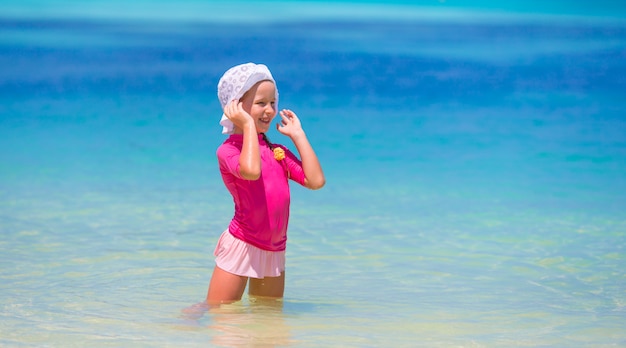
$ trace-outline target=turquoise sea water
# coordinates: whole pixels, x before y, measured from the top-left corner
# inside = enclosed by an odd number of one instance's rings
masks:
[[[626,102],[626,10],[615,2],[510,2],[506,3],[435,1],[379,3],[265,2],[117,2],[9,1],[0,6],[0,346],[140,346],[451,347],[613,347],[626,345]],[[327,187],[313,192],[293,186],[285,299],[280,303],[255,303],[247,298],[195,319],[180,314],[182,310],[204,299],[213,264],[212,248],[232,215],[232,203],[216,169],[215,149],[224,140],[217,123],[221,114],[215,91],[218,78],[230,66],[249,61],[268,64],[279,84],[281,106],[297,111],[326,171]],[[275,131],[269,135],[274,142],[289,144]]]

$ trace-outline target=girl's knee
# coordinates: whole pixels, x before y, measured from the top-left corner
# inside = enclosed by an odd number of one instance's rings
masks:
[[[280,276],[276,277],[266,277],[262,279],[257,279],[251,278],[249,284],[249,295],[257,297],[272,298],[282,298],[284,293],[285,273],[283,272]]]
[[[217,267],[215,267],[209,286],[206,300],[207,304],[212,305],[233,302],[241,300],[247,281],[247,277],[243,277],[238,275],[232,274]]]

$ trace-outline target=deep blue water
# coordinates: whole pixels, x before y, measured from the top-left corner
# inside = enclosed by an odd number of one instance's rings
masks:
[[[574,7],[577,17],[556,17],[557,5],[536,16],[519,4],[511,6],[526,15],[497,12],[484,21],[445,15],[434,19],[417,17],[310,16],[301,20],[241,22],[237,21],[137,19],[112,15],[96,17],[74,12],[64,17],[45,5],[27,17],[7,10],[0,20],[0,345],[140,345],[255,344],[310,346],[618,346],[626,344],[625,313],[626,179],[626,24],[617,14],[609,20]],[[211,249],[232,214],[231,202],[216,170],[215,150],[221,142],[216,84],[224,70],[248,60],[268,65],[277,80],[282,106],[296,110],[321,160],[329,183],[316,193],[293,187],[286,296],[281,309],[241,302],[192,322],[180,317],[180,310],[203,299],[213,264]],[[269,138],[291,146],[276,131]]]

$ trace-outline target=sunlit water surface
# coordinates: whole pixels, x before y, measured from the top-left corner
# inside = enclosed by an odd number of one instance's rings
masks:
[[[626,24],[619,20],[521,16],[515,20],[468,21],[459,15],[396,20],[368,18],[237,24],[183,21],[87,19],[75,14],[65,19],[44,11],[31,18],[19,15],[0,17],[0,343],[4,346],[424,346],[502,347],[511,346],[626,346],[626,198],[626,103]],[[212,248],[232,215],[232,202],[217,172],[215,150],[224,138],[217,123],[221,114],[214,89],[219,77],[229,66],[248,61],[268,64],[278,82],[282,105],[298,112],[325,169],[328,184],[319,192],[293,187],[288,250],[286,295],[283,301],[258,303],[246,297],[242,301],[191,317],[182,310],[203,300],[213,265]],[[274,142],[290,144],[274,130],[269,136]]]

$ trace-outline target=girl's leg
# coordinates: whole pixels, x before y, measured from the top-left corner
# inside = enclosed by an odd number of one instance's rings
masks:
[[[248,279],[247,277],[236,275],[223,270],[216,266],[214,269],[209,286],[206,301],[208,305],[215,305],[223,303],[235,302],[241,299]]]
[[[284,293],[285,275],[284,270],[279,277],[266,277],[262,279],[250,278],[249,285],[249,295],[254,297],[277,298],[282,298]]]

